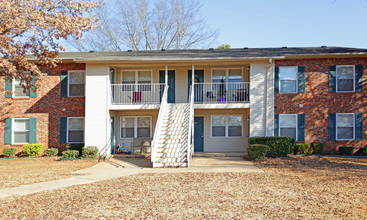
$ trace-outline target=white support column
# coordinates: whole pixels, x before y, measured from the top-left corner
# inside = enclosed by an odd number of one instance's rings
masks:
[[[192,65],[192,86],[194,84],[195,74],[195,65]]]
[[[168,67],[166,64],[165,69],[165,86],[169,85],[168,84]]]

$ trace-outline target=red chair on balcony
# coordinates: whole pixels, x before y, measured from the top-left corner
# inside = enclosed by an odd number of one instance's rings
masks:
[[[129,97],[131,101],[135,103],[139,103],[141,102],[142,92],[140,91],[136,92],[133,92],[132,97],[130,95]]]

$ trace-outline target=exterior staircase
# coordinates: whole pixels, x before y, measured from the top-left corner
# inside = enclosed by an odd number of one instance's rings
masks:
[[[167,103],[164,108],[160,114],[162,114],[162,120],[161,129],[158,131],[156,143],[156,149],[155,158],[152,158],[153,163],[153,167],[187,167],[190,155],[188,155],[188,148],[190,147],[188,142],[190,115],[190,103]]]

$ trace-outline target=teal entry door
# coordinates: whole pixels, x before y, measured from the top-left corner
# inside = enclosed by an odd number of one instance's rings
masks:
[[[203,135],[204,121],[204,117],[194,117],[194,152],[203,152]]]
[[[194,90],[194,102],[197,103],[202,103],[203,101],[203,86],[202,84],[198,85],[196,84]],[[194,77],[195,83],[202,83],[204,82],[204,70],[195,70],[195,74]],[[192,84],[192,70],[189,70],[188,73],[188,96],[189,98],[190,91],[190,87]]]
[[[168,87],[169,85],[168,94],[168,103],[175,103],[175,71],[173,70],[169,70],[168,73]],[[165,83],[165,71],[160,71],[159,74],[159,83]],[[162,91],[161,95],[163,93]]]

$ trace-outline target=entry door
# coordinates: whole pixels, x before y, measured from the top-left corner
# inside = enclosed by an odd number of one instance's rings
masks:
[[[204,122],[204,118],[202,117],[195,117],[194,120],[194,152],[203,152],[203,134]]]
[[[175,103],[175,71],[173,70],[169,70],[168,73],[168,87],[169,85],[168,94],[168,103]],[[165,83],[165,71],[160,71],[159,74],[159,82],[161,83]]]
[[[114,125],[115,122],[114,117],[111,117],[111,153],[114,153],[115,142],[115,138]]]
[[[194,96],[194,101],[197,103],[202,103],[203,101],[203,85],[195,85],[194,92],[195,98]],[[204,81],[204,70],[195,70],[195,74],[194,77],[195,83],[203,83]],[[192,84],[192,70],[189,70],[188,73],[188,96],[189,98],[190,91],[190,87]]]

